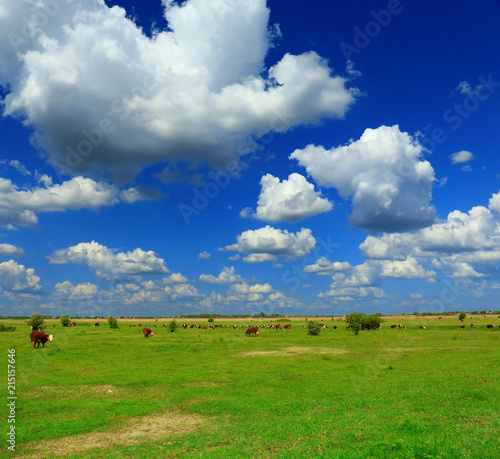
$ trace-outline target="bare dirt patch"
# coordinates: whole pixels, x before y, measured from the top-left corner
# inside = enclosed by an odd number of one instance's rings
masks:
[[[182,384],[183,387],[218,387],[226,385],[224,383],[220,383],[203,381],[188,381]]]
[[[109,430],[74,436],[38,442],[25,446],[31,453],[17,458],[34,459],[39,459],[65,456],[93,448],[111,448],[117,445],[132,445],[144,442],[152,442],[176,434],[193,432],[204,420],[197,416],[168,413],[161,415],[157,414],[140,418],[135,418],[128,422],[126,426],[118,430]]]
[[[323,354],[338,355],[343,354],[349,351],[345,350],[323,347],[289,347],[281,349],[270,351],[255,351],[238,354],[240,356],[247,356],[249,357],[254,356],[289,356],[305,354]]]

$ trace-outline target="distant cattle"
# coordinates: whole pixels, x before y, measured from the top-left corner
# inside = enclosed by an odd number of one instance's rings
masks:
[[[426,327],[422,325],[420,325],[420,329],[426,329]]]
[[[465,325],[460,325],[459,327],[463,329],[467,328],[466,327]]]
[[[189,326],[185,323],[184,323],[180,326],[185,329],[186,328]],[[165,327],[165,324],[164,325]]]
[[[99,322],[97,322],[92,325],[95,327],[96,327],[100,326]]]
[[[49,341],[53,342],[53,335],[49,334],[51,335],[41,332],[33,332],[30,335],[30,339],[34,350],[35,348],[35,344],[38,344],[37,348],[39,348],[39,344],[42,343],[44,348],[46,342]]]
[[[153,336],[155,335],[150,328],[144,327],[143,330],[143,336],[146,338],[150,337],[148,336]]]
[[[245,335],[247,336],[251,336],[253,333],[256,337],[258,334],[258,327],[249,327],[246,332]]]
[[[473,322],[471,325],[471,328],[475,328],[476,326]]]
[[[273,328],[278,329],[282,328],[281,327],[281,324],[273,324]]]
[[[495,325],[493,324],[487,324],[487,328],[495,328]]]
[[[346,326],[346,329],[351,329],[351,327],[350,326]]]
[[[338,329],[338,326],[336,325],[332,328],[337,329]]]
[[[291,329],[292,325],[290,324],[285,324],[283,328],[286,329]]]
[[[398,327],[399,326],[394,324],[389,327],[393,329],[398,328]]]

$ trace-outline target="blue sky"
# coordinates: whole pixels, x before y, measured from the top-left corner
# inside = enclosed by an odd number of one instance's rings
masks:
[[[0,81],[2,105],[0,123],[0,314],[139,315],[171,315],[208,312],[219,314],[343,314],[353,311],[392,313],[430,311],[498,309],[500,294],[500,128],[500,3],[496,1],[344,1],[324,2],[216,0],[160,1],[42,0],[10,3],[0,7]]]

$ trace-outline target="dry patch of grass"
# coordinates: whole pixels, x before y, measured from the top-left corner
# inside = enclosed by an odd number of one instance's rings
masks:
[[[203,381],[189,381],[182,384],[183,387],[218,387],[226,385],[224,383],[220,383]]]
[[[32,451],[28,454],[16,457],[28,459],[38,459],[58,457],[76,453],[93,448],[107,449],[119,445],[132,445],[144,442],[152,442],[175,434],[191,432],[204,421],[201,417],[168,413],[160,415],[158,414],[130,420],[124,427],[118,430],[110,430],[95,432],[89,434],[73,436],[38,442],[26,446],[27,450]]]
[[[240,356],[245,356],[249,357],[254,356],[290,356],[304,354],[322,354],[339,355],[345,353],[349,351],[344,350],[325,347],[287,347],[279,350],[267,351],[255,351],[238,354]]]
[[[53,397],[64,398],[70,398],[79,397],[79,398],[91,396],[93,398],[103,398],[129,395],[125,389],[111,385],[76,385],[74,386],[59,387],[53,386],[41,386],[31,393],[29,397],[55,398]]]

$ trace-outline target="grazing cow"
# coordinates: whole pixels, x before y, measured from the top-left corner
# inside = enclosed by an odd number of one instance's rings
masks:
[[[155,335],[150,328],[144,327],[143,330],[143,334],[145,338],[148,338],[149,336],[153,336]]]
[[[495,328],[495,325],[493,324],[487,324],[487,328]]]
[[[247,336],[251,336],[253,333],[256,337],[258,334],[258,327],[249,327],[246,332],[245,335]]]
[[[467,327],[464,325],[459,325],[460,328],[464,329]]]
[[[99,322],[97,322],[92,325],[95,327],[96,327],[100,326]]]
[[[403,327],[402,324],[399,324],[398,327],[400,329],[404,328]]]
[[[420,329],[426,329],[426,327],[422,325],[420,325]]]
[[[281,328],[281,324],[273,324],[274,328],[276,329],[280,329]]]
[[[350,326],[346,326],[346,329],[351,329],[351,327]]]
[[[285,324],[284,327],[284,329],[291,329],[292,325],[291,327],[291,324]]]
[[[39,344],[42,343],[44,348],[46,342],[49,341],[53,342],[53,335],[51,334],[49,335],[45,333],[41,332],[32,332],[30,335],[30,339],[34,350],[35,348],[35,344],[38,344],[37,348],[39,348]]]
[[[440,317],[437,319],[442,319],[442,317]]]
[[[337,329],[338,329],[338,326],[336,325],[332,328]]]
[[[390,328],[394,329],[398,327],[398,326],[394,324],[390,326]]]
[[[185,323],[184,323],[180,326],[185,329],[185,327],[186,329],[188,325]]]
[[[473,322],[471,325],[471,328],[475,328],[476,326]]]
[[[265,325],[263,324],[262,323],[261,328],[265,328]]]

